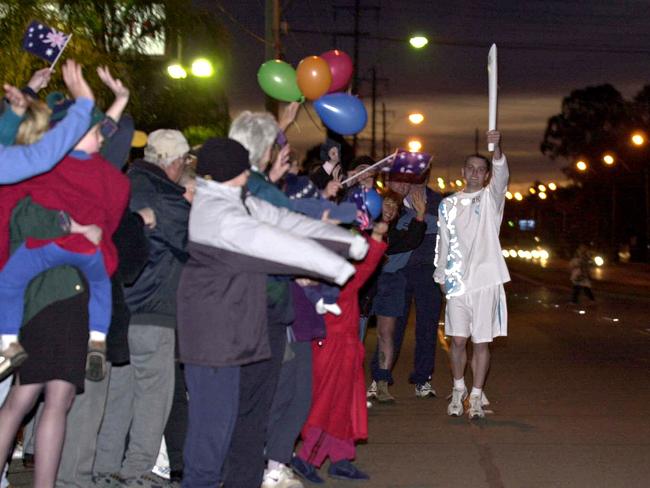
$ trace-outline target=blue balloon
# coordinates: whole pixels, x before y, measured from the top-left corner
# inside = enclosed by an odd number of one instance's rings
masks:
[[[314,106],[323,123],[330,129],[339,134],[344,135],[353,135],[362,131],[366,124],[368,118],[366,109],[360,99],[355,96],[344,93],[333,93],[325,95],[314,101]]]
[[[381,215],[382,211],[383,199],[375,189],[370,189],[365,192],[365,202],[369,213],[373,220],[375,220]]]

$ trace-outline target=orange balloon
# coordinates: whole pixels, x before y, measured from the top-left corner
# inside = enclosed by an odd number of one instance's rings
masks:
[[[315,100],[321,97],[327,93],[332,82],[332,77],[329,66],[325,60],[318,56],[308,56],[301,61],[296,69],[297,81],[298,86],[305,97],[310,100]]]

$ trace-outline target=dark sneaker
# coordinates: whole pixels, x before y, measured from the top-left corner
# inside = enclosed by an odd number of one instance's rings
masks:
[[[120,477],[117,473],[107,473],[103,474],[99,474],[93,478],[93,486],[96,488],[121,488],[126,487],[125,480]]]
[[[415,389],[415,393],[416,397],[421,398],[437,397],[437,393],[428,380],[424,383],[420,384],[416,384]]]
[[[164,479],[152,473],[148,473],[125,481],[125,486],[129,487],[144,488],[173,488],[180,487],[179,483]]]
[[[328,475],[332,478],[344,480],[368,480],[370,479],[369,475],[358,469],[354,464],[347,460],[344,460],[333,463],[331,463],[328,469]]]
[[[391,404],[395,402],[395,398],[392,396],[388,390],[388,382],[384,381],[377,381],[377,393],[375,397],[378,402],[384,404]]]
[[[105,377],[107,373],[106,358],[106,341],[89,341],[86,365],[86,379],[97,382],[102,381]]]
[[[295,474],[307,481],[314,484],[323,484],[324,482],[323,478],[320,477],[317,471],[315,466],[303,460],[297,456],[293,456],[290,465]]]
[[[19,368],[22,363],[27,359],[28,355],[19,342],[12,342],[8,347],[0,351],[0,381],[11,375],[15,370]]]

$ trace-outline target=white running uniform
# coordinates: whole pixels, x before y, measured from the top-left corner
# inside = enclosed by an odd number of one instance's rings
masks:
[[[439,208],[439,231],[437,237],[434,280],[445,286],[447,300],[446,331],[447,335],[471,336],[474,342],[489,342],[496,336],[507,335],[507,312],[503,286],[510,278],[499,241],[499,231],[502,220],[509,174],[506,158],[504,154],[501,159],[493,160],[490,182],[485,188],[473,193],[458,192],[443,199]],[[456,300],[464,296],[464,300]]]

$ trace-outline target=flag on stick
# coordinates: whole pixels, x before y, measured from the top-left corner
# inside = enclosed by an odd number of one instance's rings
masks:
[[[54,29],[39,21],[32,21],[28,26],[23,38],[22,46],[26,51],[39,57],[50,63],[52,69],[58,60],[69,41],[72,35],[61,32]]]

